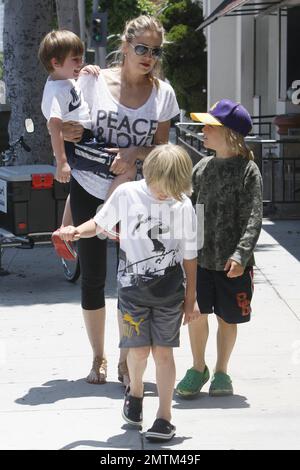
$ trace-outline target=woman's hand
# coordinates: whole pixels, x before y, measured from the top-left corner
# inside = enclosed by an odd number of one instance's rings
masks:
[[[82,138],[82,137],[84,130],[83,126],[79,123],[75,121],[67,121],[69,122],[65,122],[62,124],[62,128],[63,136],[65,141],[74,142],[79,142]]]
[[[244,272],[244,267],[232,259],[229,259],[226,263],[225,268],[224,266],[224,271],[228,271],[227,276],[229,278],[233,278],[241,276]]]
[[[90,74],[96,76],[94,77],[98,77],[101,71],[101,68],[97,65],[85,65],[81,70],[79,74],[79,76],[84,75]]]
[[[123,174],[131,168],[133,167],[138,157],[138,153],[137,151],[138,147],[132,147],[128,148],[106,148],[105,150],[117,154],[110,168],[110,171],[117,175]]]

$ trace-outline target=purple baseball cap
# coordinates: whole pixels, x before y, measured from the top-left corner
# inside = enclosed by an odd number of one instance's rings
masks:
[[[227,127],[244,136],[246,136],[251,131],[252,127],[252,121],[250,116],[247,110],[240,104],[227,99],[222,99],[213,105],[210,110],[206,113],[191,113],[190,115],[193,120],[201,122],[205,124],[219,126],[223,126]]]

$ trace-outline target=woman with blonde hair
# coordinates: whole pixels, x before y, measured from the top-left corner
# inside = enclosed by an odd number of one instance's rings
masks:
[[[85,100],[89,106],[92,122],[92,131],[95,137],[106,145],[115,157],[110,169],[115,175],[121,175],[136,165],[137,160],[143,161],[156,144],[168,143],[170,120],[178,114],[179,110],[174,91],[170,85],[157,78],[156,70],[162,57],[164,33],[161,23],[154,17],[142,15],[126,23],[122,37],[120,66],[105,69],[96,77],[91,74],[80,77],[80,86]],[[82,308],[88,336],[93,350],[93,364],[86,381],[92,383],[106,383],[107,368],[104,350],[105,305],[104,292],[106,269],[106,240],[95,238],[79,240],[79,256],[82,273]],[[73,170],[70,185],[70,193],[71,207],[74,224],[78,225],[94,215],[98,206],[102,204],[106,197],[112,181],[90,171]],[[82,134],[82,127],[75,123],[64,124],[64,139],[71,141],[79,141]],[[119,380],[128,381],[126,363],[126,350],[122,350],[119,364]]]

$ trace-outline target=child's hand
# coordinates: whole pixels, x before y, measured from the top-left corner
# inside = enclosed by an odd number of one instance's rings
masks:
[[[55,177],[56,180],[61,183],[68,183],[70,180],[71,173],[71,169],[68,163],[66,162],[62,164],[60,164],[58,163],[57,165]]]
[[[98,77],[101,71],[101,68],[97,65],[87,65],[83,67],[80,72],[79,75],[83,75],[90,74],[95,76]]]
[[[232,259],[229,259],[226,263],[225,268],[224,266],[224,271],[228,271],[227,276],[229,278],[233,278],[241,276],[244,272],[244,267]]]
[[[80,239],[80,233],[75,226],[67,226],[65,227],[61,227],[59,231],[59,236],[62,240],[69,241],[75,241]]]
[[[197,301],[191,301],[187,299],[185,299],[183,306],[184,315],[183,324],[184,325],[185,325],[195,320],[199,320],[201,315]]]
[[[63,136],[65,141],[74,142],[79,142],[82,138],[84,130],[83,126],[78,122],[74,121],[66,121],[68,122],[63,122],[62,127]]]

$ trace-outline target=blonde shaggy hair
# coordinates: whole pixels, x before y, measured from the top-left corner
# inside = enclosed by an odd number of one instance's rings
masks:
[[[126,22],[125,27],[123,33],[121,37],[123,45],[126,42],[131,43],[136,38],[141,35],[146,31],[152,31],[160,35],[162,44],[163,44],[164,40],[164,29],[162,23],[158,19],[153,16],[147,15],[140,15],[140,16],[130,20]],[[157,78],[161,76],[161,61],[157,60],[153,68],[149,73],[149,77],[158,88],[159,82]],[[119,50],[120,61],[123,66],[125,58],[122,50],[122,44]]]
[[[239,156],[237,155],[239,155],[250,160],[254,160],[254,154],[246,144],[243,136],[235,131],[226,127],[223,127],[226,141],[226,144],[232,149],[233,155]]]
[[[155,185],[159,186],[168,196],[180,201],[183,199],[183,194],[191,195],[192,189],[192,174],[193,166],[191,158],[183,148],[177,145],[169,144],[156,146],[147,157],[143,165],[143,173],[148,186]]]

